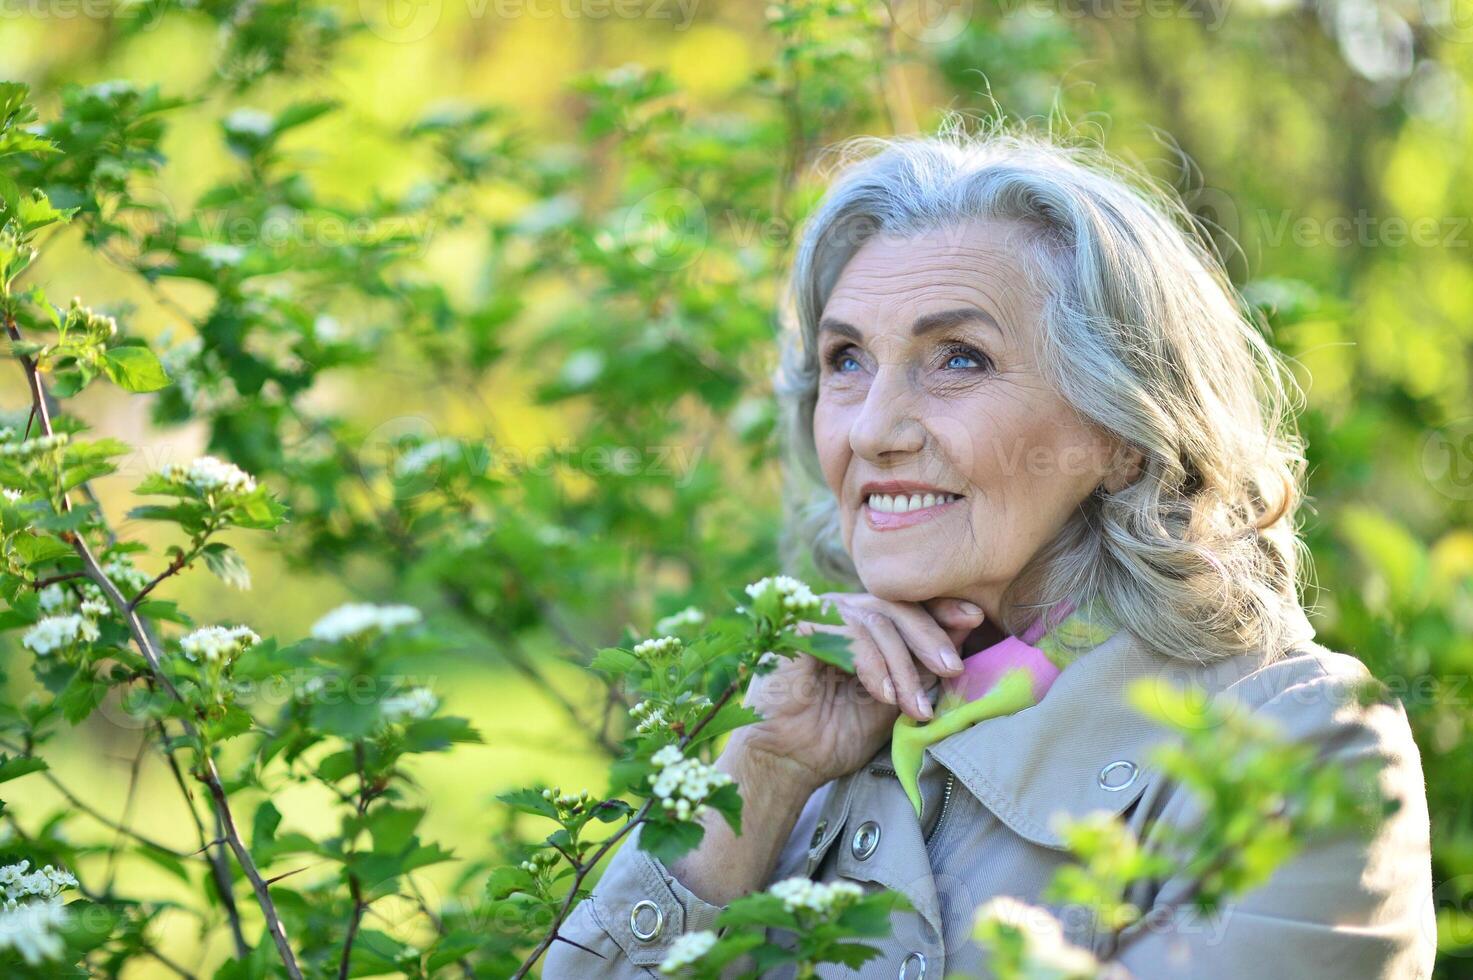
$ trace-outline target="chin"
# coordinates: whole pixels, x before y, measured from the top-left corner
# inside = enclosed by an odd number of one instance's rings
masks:
[[[922,602],[952,593],[966,583],[953,581],[951,576],[938,575],[927,569],[925,562],[911,557],[861,557],[855,563],[864,590],[875,597],[894,602]]]

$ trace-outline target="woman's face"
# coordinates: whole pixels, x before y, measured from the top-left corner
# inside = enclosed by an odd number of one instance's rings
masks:
[[[976,602],[996,621],[1001,594],[1034,554],[1058,532],[1081,501],[1108,476],[1114,445],[1107,435],[1085,424],[1042,377],[1032,354],[1032,340],[1040,329],[1044,297],[1032,266],[1008,236],[1019,231],[1016,224],[986,220],[906,238],[879,236],[866,242],[844,268],[824,311],[818,337],[821,371],[813,429],[825,479],[839,501],[844,542],[869,593],[898,602],[954,597]]]

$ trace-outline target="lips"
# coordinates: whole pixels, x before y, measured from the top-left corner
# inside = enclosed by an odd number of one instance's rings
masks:
[[[933,485],[902,481],[869,482],[861,488],[861,509],[869,526],[875,530],[891,530],[927,523],[943,516],[963,500],[963,496]]]

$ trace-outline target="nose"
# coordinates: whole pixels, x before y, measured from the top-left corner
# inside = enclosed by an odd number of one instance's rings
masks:
[[[872,463],[890,463],[921,451],[926,443],[926,429],[916,410],[916,398],[900,367],[883,366],[878,370],[866,396],[865,401],[850,431],[851,448],[856,455]]]

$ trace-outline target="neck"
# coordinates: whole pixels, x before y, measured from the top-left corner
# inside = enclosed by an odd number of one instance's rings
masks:
[[[989,618],[980,626],[967,636],[962,645],[961,655],[964,657],[1002,641],[1008,635]]]

